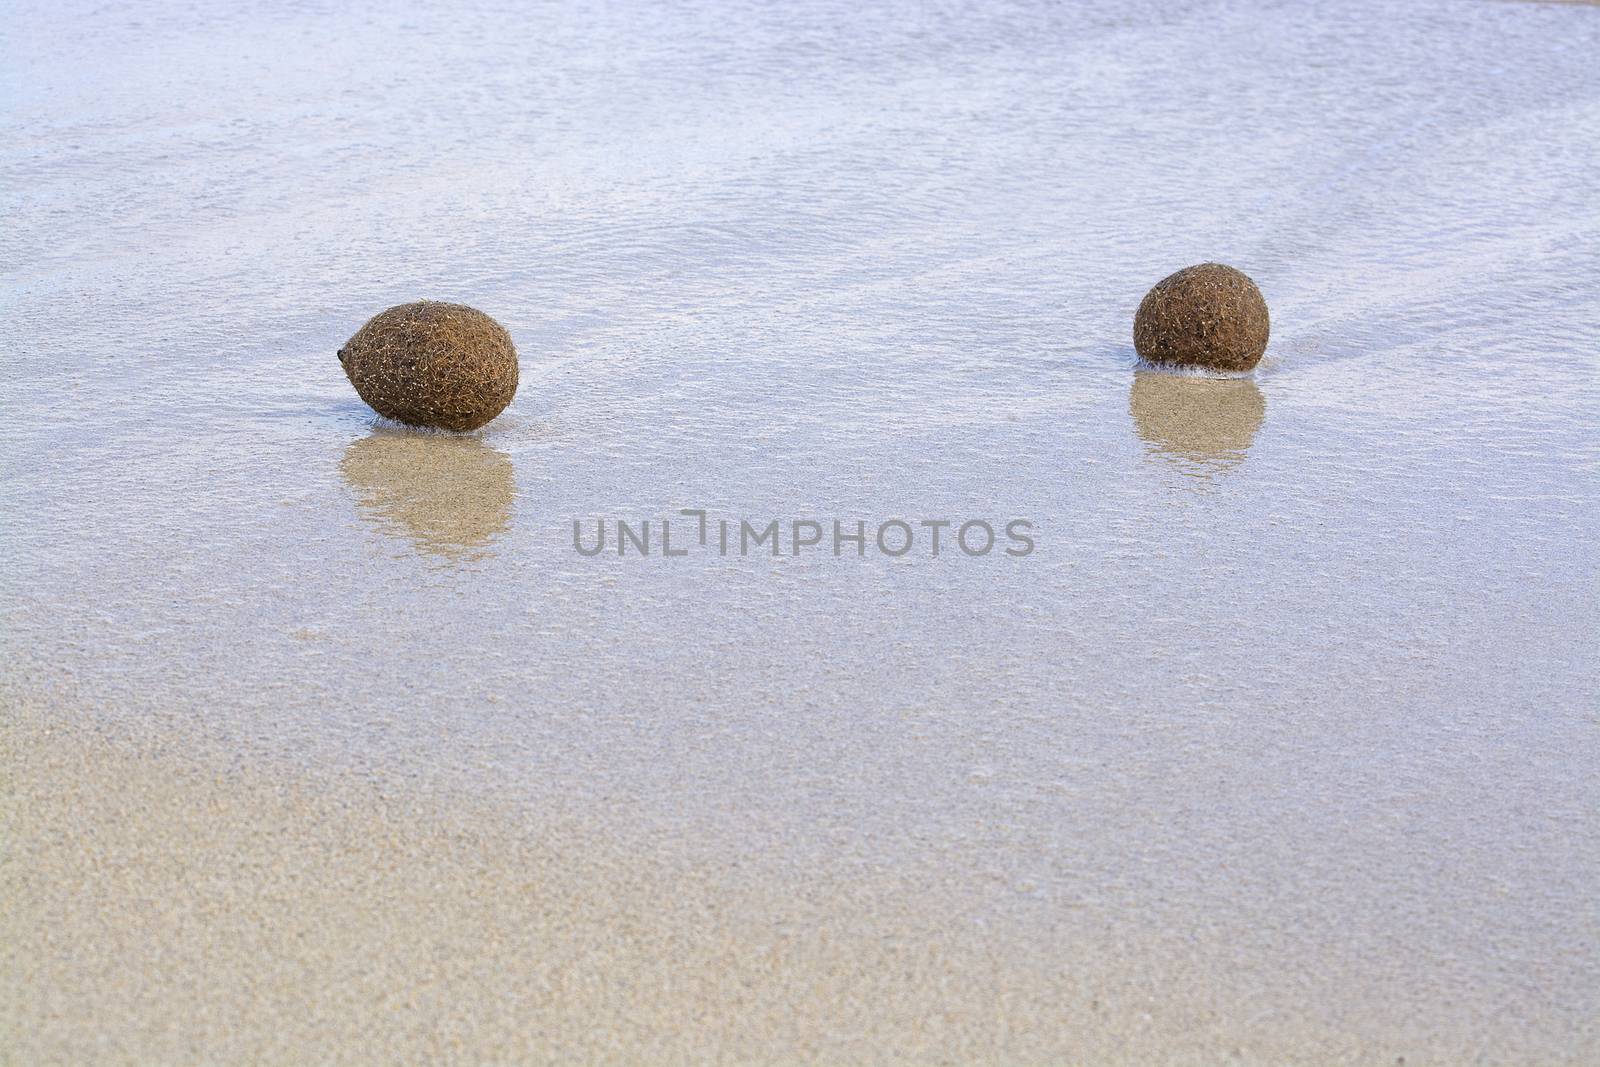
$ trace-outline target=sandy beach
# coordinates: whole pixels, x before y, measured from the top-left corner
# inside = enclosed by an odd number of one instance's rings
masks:
[[[1473,980],[1403,954],[1365,961],[1283,956],[1271,973],[1233,949],[1224,930],[1176,939],[1153,929],[1127,939],[1089,928],[1025,926],[985,917],[985,890],[958,864],[845,873],[694,856],[656,841],[619,838],[612,827],[550,820],[453,798],[420,797],[404,783],[262,773],[180,739],[138,735],[90,740],[25,715],[4,725],[4,910],[0,976],[7,1063],[295,1062],[974,1063],[1213,1064],[1584,1063],[1600,1050],[1592,1031],[1570,1044],[1565,1012],[1595,1007],[1594,990],[1566,989],[1550,999],[1471,1005]]]
[[[1600,7],[1486,2],[919,4],[365,4],[223,9],[20,2],[0,39],[0,583],[0,1063],[558,1062],[1581,1065],[1600,1063],[1600,362]],[[413,431],[374,416],[335,355],[374,313],[421,298],[469,303],[508,329],[522,385],[504,414],[469,436]],[[1233,263],[1258,284],[1272,315],[1265,359],[1243,378],[1163,372],[1137,361],[1130,327],[1143,293],[1178,267]],[[577,551],[573,530],[666,525],[683,555]],[[900,556],[873,536],[898,522],[918,540]],[[999,535],[981,554],[955,540],[969,523]],[[783,540],[739,551],[742,523]],[[796,552],[795,522],[830,538]]]

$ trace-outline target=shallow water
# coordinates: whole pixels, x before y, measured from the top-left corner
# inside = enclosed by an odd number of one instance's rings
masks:
[[[1600,268],[1600,7],[1451,1],[1400,5],[791,5],[273,8],[203,13],[184,5],[20,4],[0,42],[0,368],[4,374],[0,686],[78,730],[153,720],[224,741],[244,759],[359,770],[580,812],[736,862],[923,870],[976,909],[1041,932],[1151,930],[1226,950],[1210,964],[1261,988],[1289,988],[1350,1030],[1551,1062],[1594,1055],[1600,1000],[1600,498]],[[508,326],[523,357],[523,386],[510,411],[470,440],[380,426],[344,381],[334,351],[373,312],[423,296],[474,303]],[[573,520],[694,523],[680,508],[749,521],[1031,520],[1031,555],[910,552],[782,555],[579,556]],[[1250,380],[1178,378],[1135,367],[1130,317],[1147,286],[1179,266],[1214,258],[1254,276],[1274,315],[1268,357]]]

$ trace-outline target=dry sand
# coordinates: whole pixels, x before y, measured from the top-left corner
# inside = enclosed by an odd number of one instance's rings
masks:
[[[399,783],[267,770],[153,731],[107,736],[51,726],[30,712],[14,711],[0,732],[6,850],[0,870],[0,1046],[5,1064],[542,1062],[1265,1064],[1567,1062],[1536,1054],[1541,1020],[1497,1021],[1487,1042],[1468,1025],[1424,1019],[1383,1032],[1370,1025],[1383,1012],[1349,1012],[1307,999],[1304,972],[1227,973],[1225,946],[1033,929],[982,919],[969,883],[931,869],[839,877],[723,858],[720,862],[465,798],[425,797]],[[1592,1036],[1563,1046],[1579,1064],[1599,1053]],[[1312,973],[1335,969],[1330,961],[1300,961]]]
[[[1397,1063],[1394,1041],[1333,1032],[1268,991],[1249,996],[1152,944],[1074,944],[975,921],[965,899],[941,890],[936,875],[835,879],[690,860],[635,842],[466,802],[421,800],[382,783],[272,774],[151,736],[108,738],[50,727],[18,713],[3,728],[5,842],[0,972],[6,1064],[530,1062],[1217,1063]],[[1412,1051],[1404,1062],[1461,1062],[1468,1049],[1433,1046],[1438,1059]]]

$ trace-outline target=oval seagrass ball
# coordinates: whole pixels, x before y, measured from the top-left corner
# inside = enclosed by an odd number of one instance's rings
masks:
[[[1253,369],[1263,356],[1269,337],[1269,316],[1266,304],[1256,284],[1242,272],[1220,263],[1205,263],[1183,269],[1158,282],[1143,299],[1137,311],[1134,324],[1134,343],[1139,356],[1150,363],[1196,367],[1236,373]]]
[[[518,359],[509,333],[486,314],[465,305],[423,300],[393,307],[372,318],[338,351],[341,364],[360,397],[380,415],[411,425],[458,431],[475,430],[495,418],[511,401],[518,385]]]

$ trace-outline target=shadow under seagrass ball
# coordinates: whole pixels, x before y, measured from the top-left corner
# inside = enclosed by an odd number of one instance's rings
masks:
[[[1158,282],[1143,299],[1134,318],[1134,343],[1139,356],[1149,363],[1195,367],[1227,372],[1250,371],[1260,362],[1269,338],[1269,314],[1264,298],[1253,281],[1235,268],[1215,263],[1205,263],[1183,269]]]
[[[393,307],[372,318],[338,351],[341,364],[360,397],[379,414],[406,424],[456,431],[476,430],[500,414],[514,397],[518,382],[518,360],[510,335],[490,317],[468,306],[443,302],[423,301]]]

